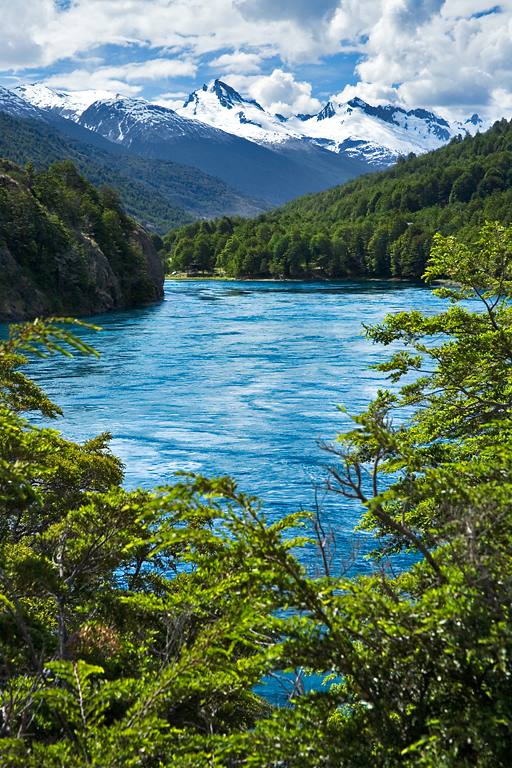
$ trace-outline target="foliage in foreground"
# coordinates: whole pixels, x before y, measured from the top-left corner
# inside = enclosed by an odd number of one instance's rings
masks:
[[[451,303],[436,317],[403,311],[369,333],[375,341],[401,347],[382,368],[403,385],[397,394],[383,391],[331,447],[330,489],[359,501],[364,509],[361,526],[377,536],[374,575],[350,579],[325,547],[317,520],[323,575],[307,574],[296,555],[310,521],[297,516],[270,526],[255,501],[239,493],[232,481],[190,477],[173,487],[152,492],[122,490],[122,467],[109,451],[106,434],[80,446],[65,440],[54,430],[32,427],[20,414],[37,408],[50,415],[56,408],[19,370],[27,350],[63,348],[67,341],[91,352],[56,323],[16,327],[0,350],[1,431],[0,460],[1,705],[0,710],[1,766],[171,766],[360,768],[405,766],[497,768],[509,765],[512,739],[511,624],[512,467],[511,372],[512,348],[512,231],[488,224],[475,251],[438,235],[426,278],[449,277],[453,283],[437,291]],[[289,706],[273,710],[252,692],[262,676],[299,669],[324,674],[324,685],[311,695],[297,691]],[[387,559],[406,550],[416,563],[399,575],[393,574]]]

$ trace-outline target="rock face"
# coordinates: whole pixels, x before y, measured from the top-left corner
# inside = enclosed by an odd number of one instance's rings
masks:
[[[0,320],[16,320],[48,315],[90,315],[157,302],[163,298],[164,267],[150,236],[121,211],[115,194],[110,191],[99,192],[81,178],[70,163],[58,163],[48,171],[37,175],[22,170],[13,164],[2,161],[0,165]]]

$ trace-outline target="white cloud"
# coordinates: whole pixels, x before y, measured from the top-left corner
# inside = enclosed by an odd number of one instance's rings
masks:
[[[293,74],[277,68],[268,76],[252,76],[229,75],[224,78],[229,84],[252,97],[270,112],[282,114],[286,117],[293,114],[315,112],[321,108],[321,103],[312,96],[312,85],[308,82],[295,80]]]
[[[68,91],[80,91],[87,90],[102,91],[111,94],[121,94],[127,96],[138,96],[143,90],[142,85],[130,85],[126,81],[110,77],[101,70],[92,71],[84,69],[76,69],[69,72],[56,74],[44,79],[44,84],[51,88],[62,89]]]
[[[30,66],[37,66],[45,62],[45,53],[44,46],[38,38],[39,31],[48,28],[56,14],[52,0],[24,0],[20,3],[12,0],[0,0],[0,16],[1,20],[0,33],[0,69],[11,70],[15,71]]]
[[[508,94],[512,93],[512,2],[501,2],[501,12],[490,12],[497,7],[483,0],[381,0],[381,12],[376,21],[367,31],[368,38],[364,46],[364,57],[356,69],[361,79],[357,85],[346,88],[338,96],[343,99],[357,94],[374,101],[395,99],[407,106],[426,106],[454,116],[461,116],[470,111],[479,110],[492,119],[504,113],[503,103],[508,103]]]
[[[236,51],[233,53],[223,54],[210,62],[209,66],[219,72],[226,72],[244,74],[246,75],[260,72],[263,57],[261,54],[242,52],[244,51]]]
[[[123,66],[111,67],[103,67],[99,70],[105,74],[105,75],[126,80],[128,82],[134,82],[160,80],[175,77],[191,77],[195,76],[198,66],[191,61],[176,59],[170,59],[160,58],[147,60],[143,62],[129,63]]]
[[[160,94],[160,95],[152,100],[152,102],[158,105],[169,109],[176,110],[182,107],[185,100],[189,94],[184,91],[172,91]]]
[[[92,70],[84,68],[76,69],[67,73],[60,73],[45,79],[45,83],[51,87],[56,87],[70,90],[93,89],[103,90],[130,95],[138,95],[142,90],[142,83],[149,81],[162,81],[168,78],[194,76],[198,67],[192,62],[175,59],[166,59],[160,58],[140,62],[130,63],[120,66],[102,66]]]
[[[16,66],[19,59],[27,66],[49,65],[59,60],[75,57],[107,44],[120,45],[140,44],[153,48],[165,47],[198,55],[229,49],[258,49],[271,47],[286,60],[314,60],[325,51],[325,34],[328,24],[327,18],[311,24],[311,16],[306,20],[303,14],[292,13],[293,2],[288,0],[289,12],[257,19],[248,16],[235,0],[142,0],[74,0],[69,8],[58,10],[50,0],[24,0],[23,4],[9,0],[0,0],[0,9],[6,8],[13,23],[5,23],[3,16],[0,31],[0,47],[6,45],[8,38],[13,41],[13,51],[5,57],[7,66]],[[16,28],[19,5],[27,6],[26,16],[31,22]],[[319,0],[335,6],[338,0]],[[35,49],[30,57],[30,45]],[[16,29],[22,29],[23,33],[16,33]]]
[[[328,34],[333,41],[344,41],[354,45],[360,44],[362,36],[367,35],[381,14],[383,4],[382,0],[365,0],[365,3],[358,0],[342,0],[339,4],[329,24]]]
[[[210,65],[231,78],[251,77],[245,82],[252,96],[285,113],[298,107],[308,112],[317,106],[309,84],[294,79],[293,65],[326,61],[336,52],[357,51],[361,59],[357,67],[358,84],[344,89],[343,96],[358,95],[374,100],[396,99],[408,106],[422,106],[458,113],[483,110],[490,116],[499,116],[512,98],[512,0],[367,0],[141,0],[75,0],[60,9],[52,0],[0,0],[0,71],[18,73],[31,66],[42,73],[57,62],[68,62],[68,73],[49,78],[67,87],[89,88],[91,82],[124,92],[140,93],[146,83],[162,81],[162,92],[168,88],[165,79],[194,77],[197,65],[210,59]],[[88,59],[102,53],[102,45],[122,47],[124,62],[133,46],[138,61],[145,52],[149,62],[118,65],[115,59],[93,71]],[[280,57],[282,67],[264,75],[266,58]]]

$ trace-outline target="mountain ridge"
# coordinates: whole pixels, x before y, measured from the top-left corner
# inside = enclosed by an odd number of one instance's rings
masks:
[[[19,99],[23,93],[51,120],[66,120],[70,126],[80,126],[94,135],[99,135],[141,157],[155,160],[176,162],[196,168],[223,181],[243,197],[248,198],[264,209],[283,203],[301,194],[322,190],[368,171],[366,163],[347,156],[335,157],[320,147],[297,143],[291,143],[277,151],[197,120],[191,120],[170,109],[143,100],[119,95],[109,99],[97,100],[83,109],[94,96],[94,92],[87,92],[88,98],[66,100],[64,92],[53,92],[45,86],[21,86],[15,95]]]
[[[193,122],[195,130],[208,136],[206,126],[266,147],[281,149],[288,144],[310,143],[327,150],[366,162],[372,167],[387,167],[403,155],[436,149],[458,135],[473,134],[484,127],[482,119],[475,113],[464,121],[451,121],[431,111],[420,107],[408,110],[397,104],[382,104],[372,105],[357,96],[343,103],[331,98],[317,114],[302,114],[286,117],[268,112],[256,100],[242,96],[235,88],[217,78],[190,93],[182,107],[172,110],[139,98],[116,96],[106,97],[105,92],[91,91],[75,92],[53,91],[43,85],[20,86],[16,92],[35,106],[55,111],[94,130],[95,126],[87,123],[86,112],[99,102],[110,105],[123,104],[125,111],[145,111],[147,122],[154,122],[154,115],[159,112],[175,123],[174,130],[186,130],[180,122],[181,117]],[[188,131],[193,126],[186,123]]]
[[[219,215],[253,215],[269,207],[242,195],[220,180],[187,165],[144,158],[129,153],[126,149],[85,128],[76,122],[64,118],[55,112],[47,113],[37,110],[20,110],[17,99],[12,99],[10,91],[0,89],[0,155],[19,164],[31,162],[39,169],[47,167],[50,163],[68,158],[72,160],[78,168],[93,184],[114,186],[119,191],[127,212],[153,231],[163,233],[173,226],[183,224],[196,218],[208,218]]]
[[[218,79],[191,93],[178,113],[217,126],[223,125],[224,129],[253,141],[270,145],[281,145],[287,142],[308,141],[338,154],[342,153],[366,161],[372,166],[384,167],[393,163],[399,156],[435,149],[460,134],[472,133],[483,126],[481,118],[475,114],[463,123],[457,121],[451,122],[431,111],[421,108],[407,110],[398,104],[372,105],[357,96],[345,103],[330,99],[316,115],[299,114],[286,118],[281,115],[272,115],[261,107],[256,101],[242,97],[235,89]]]
[[[278,158],[277,182],[272,185],[278,190],[284,176],[294,172],[297,190],[283,189],[267,199],[270,204],[279,204],[295,196],[335,185],[363,172],[390,166],[400,157],[411,153],[418,154],[438,148],[458,135],[472,134],[484,127],[481,118],[476,113],[463,122],[451,122],[429,110],[420,107],[408,110],[397,104],[372,105],[357,96],[344,103],[331,98],[316,115],[273,115],[254,99],[245,97],[218,77],[189,94],[183,105],[175,110],[138,98],[117,95],[107,99],[97,92],[87,91],[66,97],[65,91],[55,92],[45,86],[21,86],[17,92],[39,107],[61,115],[116,142],[124,144],[141,154],[175,161],[179,155],[184,162],[194,164],[257,199],[265,199],[265,184],[253,185],[235,170],[244,160],[233,137],[275,152]],[[211,143],[224,157],[222,163],[216,163],[204,146],[192,148],[190,142],[201,140]],[[225,154],[229,144],[237,160],[234,170]],[[262,155],[259,161],[270,174],[269,155]],[[303,158],[305,167],[291,169],[286,161],[296,164]],[[249,171],[257,162],[253,156],[248,158]],[[143,139],[144,130],[152,138]],[[249,156],[255,152],[244,146]]]

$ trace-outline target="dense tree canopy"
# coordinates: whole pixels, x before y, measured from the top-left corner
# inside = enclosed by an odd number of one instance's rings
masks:
[[[30,164],[24,170],[10,162],[0,160],[0,317],[15,318],[62,312],[69,314],[87,314],[156,301],[163,295],[163,269],[153,241],[145,231],[126,215],[115,191],[105,186],[98,190],[83,178],[69,160],[57,163],[38,173]]]
[[[297,515],[270,526],[256,501],[241,494],[232,481],[184,477],[176,486],[153,492],[123,490],[121,464],[109,451],[107,434],[80,445],[64,439],[56,430],[31,426],[22,413],[36,409],[51,416],[59,411],[20,369],[35,350],[92,352],[58,322],[11,328],[11,337],[0,345],[0,587],[0,764],[14,768],[99,766],[304,768],[413,767],[444,768],[507,768],[512,740],[512,408],[512,229],[488,223],[474,249],[437,234],[425,279],[448,276],[451,282],[437,291],[449,304],[436,317],[402,311],[369,332],[374,341],[395,346],[391,358],[381,366],[402,387],[380,392],[365,412],[354,417],[353,428],[330,445],[329,489],[354,499],[364,510],[360,526],[376,535],[373,574],[351,579],[326,544],[321,518]],[[298,669],[323,675],[325,684],[311,694],[296,690],[287,707],[273,709],[253,693],[254,685],[265,676]],[[300,563],[304,536],[317,541],[322,574],[308,572]],[[393,553],[410,552],[412,565],[399,575],[392,571]]]
[[[421,278],[435,233],[457,234],[469,243],[485,220],[494,219],[508,225],[512,219],[512,124],[502,120],[486,133],[454,140],[447,146],[423,156],[404,158],[389,170],[361,177],[340,187],[301,198],[277,210],[249,220],[224,218],[210,222],[199,222],[170,232],[164,239],[170,270],[185,271],[191,267],[232,277],[339,278],[354,276],[373,277]]]

